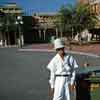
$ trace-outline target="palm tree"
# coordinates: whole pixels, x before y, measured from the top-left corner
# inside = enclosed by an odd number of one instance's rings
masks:
[[[57,27],[59,27],[63,35],[70,36],[72,35],[67,33],[71,33],[72,31],[72,24],[73,20],[72,22],[73,18],[73,15],[72,17],[74,10],[74,9],[70,4],[69,6],[65,7],[67,6],[62,6],[59,11],[58,18],[58,23]]]
[[[62,31],[64,35],[69,37],[70,35],[73,39],[74,36],[72,35],[76,35],[73,33],[80,33],[85,29],[90,29],[94,27],[96,22],[96,18],[95,14],[90,14],[89,6],[85,5],[78,5],[74,6],[71,5],[67,6],[62,6],[59,11],[58,14],[59,12],[58,16],[59,14],[58,18],[58,22],[57,27],[61,28]],[[72,34],[69,34],[70,33]]]
[[[85,29],[89,29],[94,28],[94,27],[96,23],[96,21],[97,19],[95,14],[91,14],[90,11],[89,6],[85,5],[77,5],[76,8],[76,19],[75,19],[77,23],[76,22],[76,27],[78,28],[76,28],[78,32],[80,32],[84,30]]]

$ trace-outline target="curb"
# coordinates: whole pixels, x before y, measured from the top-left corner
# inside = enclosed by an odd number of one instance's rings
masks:
[[[55,50],[43,49],[18,49],[18,51],[23,52],[55,52]],[[97,58],[100,58],[100,56],[96,54],[90,53],[81,52],[75,51],[73,51],[65,50],[69,53],[82,55],[89,56]]]
[[[7,46],[0,46],[1,50],[3,48],[13,48],[18,46],[15,45],[11,46],[11,45]]]
[[[100,55],[95,54],[91,53],[80,52],[76,51],[68,51],[69,53],[82,55],[89,56],[93,57],[100,58]]]

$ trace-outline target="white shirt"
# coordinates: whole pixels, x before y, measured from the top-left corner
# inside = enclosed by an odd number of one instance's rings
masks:
[[[70,82],[71,86],[74,82],[75,78],[75,71],[77,67],[78,69],[78,64],[77,64],[75,59],[71,56],[70,57],[69,59],[69,56],[69,55],[65,54],[64,59],[63,61],[59,54],[56,54],[56,55],[50,62],[47,67],[48,70],[49,68],[50,72],[50,78],[49,82],[51,86],[51,88],[54,88],[55,78],[56,75],[66,75],[66,74],[70,76],[71,75]],[[68,58],[69,60],[69,62],[71,66],[69,66],[68,62]]]

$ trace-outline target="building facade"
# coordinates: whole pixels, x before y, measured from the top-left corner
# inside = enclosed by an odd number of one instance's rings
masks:
[[[88,4],[89,2],[89,0],[78,0],[76,1],[80,4]]]
[[[80,3],[83,4],[88,5],[90,9],[90,13],[93,14],[95,14],[97,18],[97,22],[94,29],[91,29],[91,33],[93,34],[93,38],[95,35],[96,39],[96,40],[100,40],[100,0],[77,0],[80,5]]]
[[[82,4],[86,4],[90,6],[90,9],[91,13],[95,13],[96,15],[100,16],[100,0],[78,0],[78,3]]]
[[[15,4],[17,3],[8,3],[4,5],[3,4],[0,8],[0,12],[1,11],[7,14],[7,13],[10,14],[8,13],[12,14],[16,14],[17,15],[22,14],[22,9]]]
[[[90,9],[91,14],[92,13],[95,13],[96,14],[98,19],[98,23],[96,24],[99,24],[100,22],[100,0],[78,0],[78,3],[89,5]],[[100,25],[97,26],[100,27]]]
[[[40,14],[35,14],[34,13],[33,18],[37,20],[37,24],[33,27],[33,30],[37,30],[36,33],[37,31],[36,35],[37,33],[39,37],[38,38],[39,40],[43,40],[46,41],[47,40],[48,41],[52,36],[59,37],[60,35],[60,33],[57,27],[56,28],[56,23],[55,23],[57,19],[56,20],[57,16],[56,18],[57,14],[55,13],[38,13]]]
[[[91,12],[95,13],[96,15],[100,16],[100,0],[90,0],[90,2],[89,3]]]
[[[21,35],[19,32],[19,28],[18,27],[19,23],[16,21],[18,20],[17,17],[20,18],[17,16],[22,16],[23,12],[21,8],[16,5],[16,3],[8,3],[0,6],[0,11],[4,13],[3,17],[0,17],[1,20],[0,23],[2,23],[1,27],[0,36],[1,36],[0,41],[2,45],[3,46],[14,45],[18,44],[18,39],[22,37],[23,36],[19,36]]]

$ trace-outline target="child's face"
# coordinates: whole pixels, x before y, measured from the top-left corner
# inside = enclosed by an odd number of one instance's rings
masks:
[[[62,55],[63,53],[64,55],[64,48],[59,48],[61,49],[57,49],[57,52]]]

